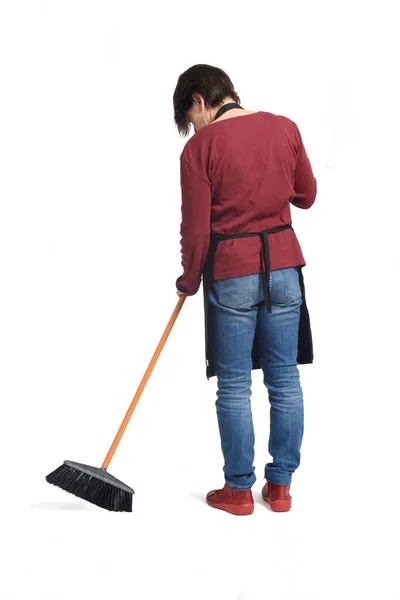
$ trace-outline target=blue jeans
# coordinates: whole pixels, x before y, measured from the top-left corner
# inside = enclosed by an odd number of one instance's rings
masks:
[[[225,481],[235,489],[249,490],[256,481],[254,462],[254,432],[251,408],[252,348],[256,330],[262,367],[270,404],[270,433],[268,450],[273,460],[265,465],[264,475],[267,480],[278,485],[291,484],[292,475],[300,463],[300,449],[303,437],[304,421],[303,397],[297,364],[298,334],[302,298],[297,267],[270,271],[269,285],[271,294],[272,312],[267,313],[259,274],[222,280],[213,280],[209,295],[210,338],[218,383],[216,407],[224,464]]]

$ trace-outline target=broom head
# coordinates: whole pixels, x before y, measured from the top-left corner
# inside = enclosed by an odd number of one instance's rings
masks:
[[[108,473],[105,469],[91,466],[66,460],[63,464],[51,473],[46,476],[46,481],[78,497],[110,511],[123,512],[132,512],[132,498],[134,490]]]

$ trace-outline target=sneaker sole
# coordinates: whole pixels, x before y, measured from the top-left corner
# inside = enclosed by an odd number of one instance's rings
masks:
[[[279,500],[272,502],[268,501],[263,495],[263,500],[267,503],[274,512],[286,512],[290,510],[291,508],[291,500]]]
[[[209,501],[206,497],[206,501],[209,506],[225,511],[238,516],[251,515],[254,511],[254,505],[248,504],[244,504],[239,506],[222,504],[218,505],[215,505],[209,502]]]

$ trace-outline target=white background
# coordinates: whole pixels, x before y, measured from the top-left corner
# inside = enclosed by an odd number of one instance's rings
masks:
[[[167,2],[12,0],[0,2],[0,245],[1,389],[0,600],[71,600],[118,598],[193,600],[295,600],[400,599],[400,583],[395,574],[399,548],[398,477],[399,449],[398,175],[399,105],[395,2]],[[318,182],[317,203],[307,212],[292,207],[293,222],[307,262],[304,273],[314,338],[315,364],[300,366],[306,417],[301,466],[292,479],[293,507],[288,514],[271,513],[260,500],[264,465],[268,461],[269,405],[260,372],[254,373],[253,410],[256,433],[255,513],[241,519],[205,505],[206,492],[223,484],[222,460],[215,408],[216,381],[205,379],[202,294],[188,299],[110,466],[110,472],[135,488],[132,514],[109,513],[47,484],[44,476],[68,459],[100,466],[177,301],[174,281],[181,274],[179,236],[180,214],[179,156],[184,144],[173,124],[172,96],[179,74],[196,63],[209,63],[224,69],[230,76],[245,108],[285,114],[298,124]]]

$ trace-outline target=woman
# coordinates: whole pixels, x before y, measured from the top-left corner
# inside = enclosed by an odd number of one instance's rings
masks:
[[[269,452],[274,460],[265,466],[265,480],[261,495],[273,511],[286,511],[291,509],[290,486],[293,474],[299,465],[304,423],[303,399],[297,364],[313,362],[312,336],[305,296],[302,268],[306,263],[291,223],[290,203],[299,208],[311,208],[316,196],[316,182],[297,125],[288,118],[263,111],[249,111],[240,106],[240,100],[227,73],[213,66],[200,64],[192,67],[180,75],[173,95],[174,120],[180,134],[187,137],[192,123],[195,133],[187,142],[180,156],[182,203],[181,243],[183,273],[176,282],[178,295],[196,295],[203,277],[206,343],[207,377],[217,376],[218,386],[216,409],[224,459],[225,487],[207,493],[207,504],[237,515],[251,514],[255,508],[251,489],[256,480],[254,469],[254,434],[250,401],[252,369],[262,368],[270,402],[270,427]]]

